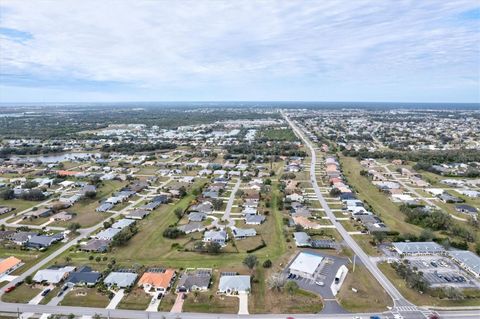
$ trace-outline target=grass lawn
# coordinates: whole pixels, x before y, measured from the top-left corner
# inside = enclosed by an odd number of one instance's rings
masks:
[[[49,225],[54,226],[58,226],[65,227],[72,223],[79,223],[83,228],[87,228],[95,225],[107,218],[112,214],[108,213],[99,213],[94,210],[100,205],[99,201],[108,197],[114,192],[125,186],[127,182],[115,181],[105,181],[103,186],[99,187],[98,189],[96,198],[92,199],[85,199],[80,201],[67,210],[78,214],[69,221],[65,222],[55,222]]]
[[[393,268],[390,264],[384,263],[379,264],[379,268],[396,287],[405,298],[411,302],[419,306],[437,306],[441,307],[462,306],[480,306],[480,295],[476,294],[479,297],[469,299],[465,298],[464,300],[454,300],[440,299],[429,295],[425,293],[421,294],[413,289],[406,286],[405,280],[398,276]]]
[[[169,312],[173,306],[175,302],[176,298],[176,294],[172,293],[174,292],[170,292],[164,296],[161,301],[159,306],[158,310],[164,312]]]
[[[148,294],[141,288],[134,288],[129,294],[125,295],[119,304],[118,303],[117,309],[122,309],[141,310],[145,310],[148,306],[152,297]]]
[[[42,288],[35,286],[31,286],[24,284],[23,284],[12,291],[12,292],[4,294],[2,297],[3,302],[18,303],[27,303],[42,291]]]
[[[19,199],[7,200],[0,199],[0,206],[5,206],[13,208],[16,208],[13,211],[2,215],[0,215],[0,218],[4,218],[12,215],[17,214],[36,205],[37,205],[41,202],[32,201],[28,201]]]
[[[19,275],[31,267],[39,261],[52,253],[64,244],[62,243],[56,243],[45,251],[29,250],[22,250],[19,246],[13,245],[3,246],[5,245],[0,245],[0,259],[9,258],[7,257],[13,256],[20,259],[25,264],[17,269],[11,275]]]
[[[359,162],[355,158],[340,156],[343,171],[349,183],[357,192],[358,197],[371,206],[376,214],[380,216],[388,227],[401,233],[411,233],[419,235],[422,229],[419,227],[405,222],[404,216],[400,211],[398,206],[392,202],[390,200],[384,193],[378,191],[378,189],[372,184],[368,178],[360,175],[362,168]]]
[[[265,138],[269,140],[280,141],[287,141],[289,141],[287,142],[299,140],[298,139],[294,133],[290,128],[284,129],[278,129],[270,128],[272,129],[268,129],[260,131],[260,138]]]
[[[269,275],[272,271],[267,270],[261,267],[258,267],[255,272],[255,279],[252,283],[252,291],[249,297],[249,312],[252,313],[317,313],[324,307],[320,297],[312,293],[298,289],[295,293],[291,295],[285,292],[281,291],[280,292],[269,290],[266,285],[266,281]]]
[[[201,292],[196,297],[192,294],[189,294],[185,300],[183,306],[183,311],[186,312],[213,313],[229,313],[233,314],[238,312],[239,302],[237,297],[233,297],[219,296],[212,292]]]
[[[354,273],[352,273],[351,265],[347,276],[337,297],[342,307],[351,312],[362,312],[383,311],[387,310],[387,306],[392,306],[393,302],[389,296],[370,273],[363,265],[357,264]],[[357,289],[357,292],[352,291],[352,288]]]
[[[371,235],[365,234],[361,234],[363,235],[352,235],[352,236],[355,240],[361,247],[367,255],[372,256],[381,256],[381,254],[377,249],[377,248],[373,246],[370,242],[371,241],[373,237]]]
[[[67,294],[64,298],[60,303],[60,305],[65,306],[95,307],[100,308],[104,308],[108,305],[110,301],[108,296],[100,293],[94,288],[76,288],[67,293]]]
[[[130,240],[126,246],[114,248],[107,256],[116,258],[117,264],[121,265],[130,266],[135,263],[147,266],[161,266],[177,268],[194,267],[220,267],[232,265],[237,265],[242,262],[246,255],[245,252],[238,253],[234,252],[230,253],[223,253],[215,255],[181,250],[184,246],[191,247],[193,238],[198,239],[201,234],[191,234],[179,239],[167,239],[162,236],[163,229],[178,222],[173,210],[178,207],[186,208],[195,197],[192,195],[188,195],[173,205],[163,205],[143,220],[138,222],[139,232]],[[282,234],[283,224],[281,213],[276,209],[279,192],[275,183],[272,187],[270,212],[267,218],[267,222],[257,227],[262,237],[267,242],[267,247],[263,248],[255,253],[260,260],[270,259],[273,261],[284,253],[286,249],[286,244]],[[74,264],[90,264],[96,262],[88,260],[89,254],[71,252],[67,252],[58,257],[63,261],[65,256],[71,257]],[[178,243],[180,249],[171,246]],[[257,235],[259,244],[261,237]],[[243,245],[240,240],[236,243]]]

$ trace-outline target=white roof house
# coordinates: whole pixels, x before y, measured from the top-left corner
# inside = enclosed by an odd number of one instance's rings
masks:
[[[39,283],[45,282],[51,284],[56,284],[65,279],[66,279],[69,273],[75,270],[75,267],[67,266],[68,267],[64,267],[56,269],[43,269],[38,271],[33,278],[33,281]]]
[[[434,242],[396,242],[392,244],[395,249],[399,254],[414,255],[424,255],[444,253],[445,249],[440,245]]]
[[[454,260],[458,263],[459,263],[462,268],[471,273],[477,277],[480,277],[480,257],[473,253],[474,252],[466,251],[450,251],[449,254],[453,260]]]
[[[224,275],[220,277],[218,293],[229,294],[245,293],[249,293],[251,289],[250,280],[250,276],[246,275]]]
[[[136,273],[124,272],[111,272],[105,279],[104,281],[105,285],[110,286],[116,285],[119,288],[124,288],[132,286],[135,282],[137,275]]]
[[[291,273],[299,275],[302,277],[313,278],[318,268],[322,262],[324,258],[321,256],[310,253],[304,252],[300,252],[291,264],[289,268],[290,272]]]

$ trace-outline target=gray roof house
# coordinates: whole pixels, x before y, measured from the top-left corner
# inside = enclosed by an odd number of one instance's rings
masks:
[[[261,215],[246,215],[245,218],[245,223],[248,225],[258,225],[262,224],[265,220],[265,216]]]
[[[110,203],[105,202],[103,203],[99,206],[96,209],[97,212],[106,212],[111,209],[112,209],[114,205]]]
[[[203,221],[206,217],[206,214],[201,212],[190,212],[188,216],[189,221],[195,222],[199,222]]]
[[[75,271],[71,272],[66,280],[66,283],[72,286],[78,285],[93,286],[100,280],[101,274],[98,272],[94,271],[93,272],[91,268],[87,266],[82,266],[84,267],[81,267]]]
[[[249,293],[251,289],[250,280],[250,276],[246,275],[224,275],[220,277],[218,293],[230,295],[234,294],[243,293]]]
[[[112,240],[114,236],[118,234],[122,230],[115,228],[110,228],[106,229],[93,236],[94,238],[106,240]]]
[[[236,240],[237,239],[243,239],[248,237],[252,237],[257,235],[256,230],[252,228],[245,229],[234,227],[232,227],[232,232]]]
[[[178,229],[186,233],[187,234],[194,232],[200,232],[206,230],[206,226],[204,225],[200,222],[190,222],[190,223],[183,225],[179,226]]]
[[[210,269],[200,269],[196,270],[188,270],[181,276],[177,285],[177,292],[203,291],[208,289],[211,281],[212,273]]]
[[[89,241],[84,245],[80,247],[81,250],[91,252],[103,252],[107,251],[110,242],[109,240],[97,239],[93,239]]]
[[[144,218],[150,214],[150,212],[146,210],[138,209],[132,211],[127,215],[125,216],[126,218],[140,220]]]
[[[36,236],[33,236],[27,241],[26,246],[32,248],[38,248],[36,249],[46,248],[50,246],[61,239],[60,237],[54,236],[38,235],[34,235]]]
[[[104,280],[104,284],[107,286],[115,286],[119,288],[125,288],[133,286],[137,278],[137,274],[136,273],[126,272],[111,272]]]
[[[297,247],[311,247],[312,245],[312,240],[311,238],[307,233],[303,232],[294,232],[293,234],[295,241]]]
[[[135,221],[130,219],[122,219],[112,224],[111,228],[123,229],[135,223]]]

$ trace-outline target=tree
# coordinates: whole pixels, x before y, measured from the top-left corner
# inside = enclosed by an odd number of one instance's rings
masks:
[[[298,291],[299,287],[297,283],[293,281],[289,280],[289,282],[288,280],[284,286],[285,291],[289,294],[292,295],[296,293]]]
[[[373,236],[376,242],[378,243],[382,243],[385,238],[387,237],[385,233],[386,232],[375,231],[377,232],[373,232]]]
[[[182,208],[178,207],[174,210],[174,212],[176,216],[179,220],[184,216],[184,210]]]
[[[68,230],[73,231],[71,232],[75,232],[82,226],[78,223],[72,223],[68,225]]]
[[[208,253],[217,254],[221,251],[221,245],[219,243],[215,242],[208,242],[210,243],[206,244],[206,250]]]
[[[14,193],[13,189],[9,188],[7,188],[0,192],[0,198],[4,200],[9,200],[14,198]]]
[[[185,235],[185,232],[184,232],[179,229],[175,227],[169,227],[165,229],[162,235],[167,238],[174,239],[175,239],[184,235]]]
[[[220,211],[222,209],[223,205],[223,200],[221,199],[213,199],[212,201],[213,209],[216,211]]]
[[[32,276],[30,275],[25,278],[25,282],[29,285],[32,284],[33,280]]]
[[[97,193],[94,191],[88,191],[86,192],[85,193],[85,197],[91,199],[95,198]]]
[[[337,188],[332,188],[329,193],[331,197],[339,197],[341,193],[341,191]]]
[[[264,261],[263,266],[265,268],[270,268],[272,265],[272,263],[270,259],[268,259]]]
[[[257,257],[254,255],[247,255],[243,261],[243,264],[247,266],[250,270],[254,270],[252,269],[257,265],[258,261]]]

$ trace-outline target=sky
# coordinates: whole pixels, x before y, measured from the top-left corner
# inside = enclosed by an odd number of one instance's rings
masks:
[[[334,101],[419,102],[480,102],[480,1],[383,0],[233,1],[180,0],[176,1],[107,0],[91,1],[1,0],[0,5],[0,102],[202,101]]]

